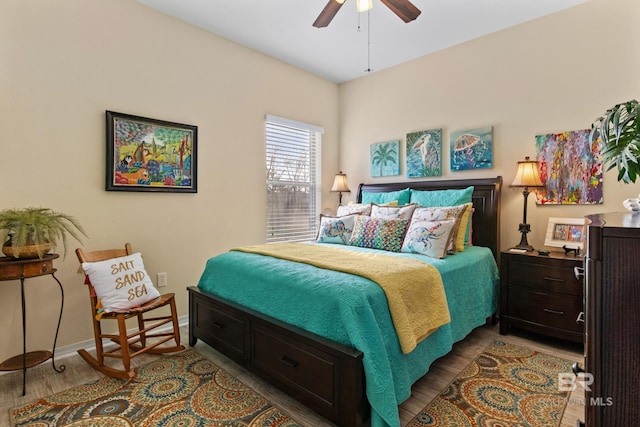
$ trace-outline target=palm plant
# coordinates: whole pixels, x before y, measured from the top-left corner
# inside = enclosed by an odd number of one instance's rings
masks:
[[[617,180],[625,183],[634,182],[640,173],[640,120],[638,116],[639,104],[637,100],[633,100],[618,104],[609,109],[593,123],[590,138],[592,143],[600,136],[603,144],[602,155],[603,165],[609,170],[617,166],[618,173]]]
[[[87,236],[76,218],[69,215],[57,212],[47,208],[30,208],[21,209],[7,209],[0,211],[0,238],[4,241],[3,252],[7,255],[19,259],[21,247],[32,245],[36,246],[37,257],[42,258],[47,251],[43,244],[51,243],[51,247],[56,247],[59,240],[61,240],[65,255],[67,246],[67,233],[80,242],[82,236]]]

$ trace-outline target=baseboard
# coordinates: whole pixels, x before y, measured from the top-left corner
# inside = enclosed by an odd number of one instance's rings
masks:
[[[72,356],[76,355],[78,350],[85,349],[90,352],[95,350],[95,340],[88,340],[58,348],[55,351],[55,361],[57,361]],[[189,316],[188,314],[178,318],[179,326],[183,327],[188,325]],[[158,328],[158,331],[168,330],[172,327],[169,323],[166,327]],[[0,372],[0,376],[9,373],[10,371]],[[105,341],[105,348],[109,348],[110,344]],[[185,338],[181,336],[181,341],[185,341]],[[135,328],[130,331],[133,332]],[[113,344],[114,347],[117,344]]]

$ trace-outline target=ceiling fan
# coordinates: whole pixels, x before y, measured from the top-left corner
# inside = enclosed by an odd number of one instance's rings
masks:
[[[406,23],[415,20],[422,12],[408,0],[379,0],[385,5]],[[314,27],[320,28],[328,26],[346,0],[329,0],[327,4],[313,24]]]

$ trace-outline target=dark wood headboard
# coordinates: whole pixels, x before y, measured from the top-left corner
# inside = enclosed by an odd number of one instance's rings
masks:
[[[474,209],[472,220],[473,233],[472,238],[473,245],[489,247],[498,261],[499,253],[500,231],[500,198],[502,183],[502,176],[492,178],[457,180],[414,181],[371,184],[360,183],[357,194],[357,203],[362,202],[362,191],[373,192],[384,192],[397,191],[409,188],[423,191],[453,189],[463,189],[470,186],[474,187],[472,198]]]

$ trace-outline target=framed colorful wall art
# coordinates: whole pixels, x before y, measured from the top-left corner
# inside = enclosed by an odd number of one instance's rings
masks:
[[[106,191],[172,192],[197,193],[197,126],[183,124],[153,119],[110,111],[106,111],[106,136],[107,148]]]

